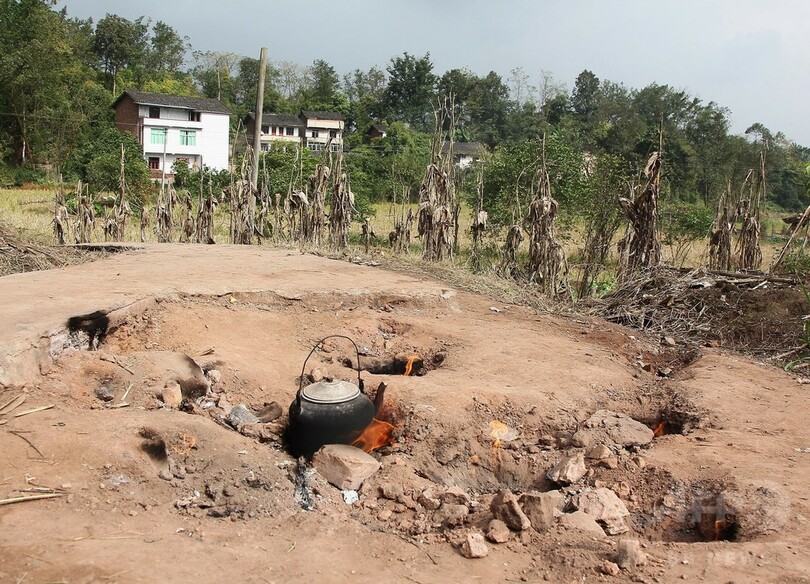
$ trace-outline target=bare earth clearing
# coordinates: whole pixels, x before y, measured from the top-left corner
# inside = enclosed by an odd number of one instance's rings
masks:
[[[625,581],[810,582],[810,492],[810,426],[807,422],[807,388],[782,371],[718,349],[674,347],[603,321],[565,319],[503,304],[432,281],[367,266],[257,247],[153,245],[86,264],[0,278],[0,486],[0,499],[53,493],[61,496],[0,506],[0,582],[418,582]],[[362,374],[368,388],[387,380],[386,400],[398,416],[397,443],[374,453],[383,467],[364,482],[353,505],[313,470],[299,468],[280,440],[305,356],[317,339],[332,333],[350,335],[373,360],[418,352],[429,365],[416,376]],[[563,495],[549,525],[512,530],[481,559],[465,559],[459,546],[469,533],[486,533],[493,517],[489,503],[502,488],[521,493],[555,491]],[[221,372],[209,398],[186,400],[180,409],[163,408],[157,398],[170,374],[168,351],[190,355],[205,369]],[[603,451],[581,443],[589,418],[600,409],[625,414],[653,428],[663,422],[668,433],[640,446],[605,438]],[[611,536],[612,517],[598,524],[572,512],[586,494],[614,492],[630,512]],[[255,411],[275,400],[285,413],[259,431],[238,433],[221,420],[231,405],[245,404]],[[66,332],[68,317],[109,309],[110,329],[96,351],[88,351],[88,336]],[[352,379],[352,371],[342,365],[350,350],[335,342],[309,361],[331,375]],[[546,474],[557,462],[584,453],[588,472],[569,486],[553,483]],[[613,571],[620,539],[640,540],[646,562]],[[500,446],[493,445],[492,421],[508,426]],[[168,459],[155,455],[148,442],[165,442]],[[103,384],[114,396],[106,405],[96,394]],[[3,414],[3,407],[21,394],[26,402]],[[51,409],[16,415],[52,403]],[[301,508],[309,496],[313,510]]]

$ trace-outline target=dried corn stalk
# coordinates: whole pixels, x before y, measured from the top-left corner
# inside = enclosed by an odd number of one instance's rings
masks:
[[[626,198],[620,198],[619,202],[628,218],[629,223],[625,237],[620,245],[621,259],[619,273],[619,281],[626,281],[635,275],[658,265],[660,261],[660,243],[658,239],[657,228],[658,211],[657,204],[660,191],[661,173],[661,161],[659,152],[653,152],[648,161],[644,171],[648,181],[642,192],[632,201]]]
[[[501,276],[517,279],[521,276],[520,270],[518,266],[518,256],[519,248],[524,238],[521,225],[511,225],[507,232],[507,236],[502,251],[502,259],[498,267],[498,271]]]
[[[344,249],[348,244],[348,235],[352,219],[352,214],[355,210],[354,203],[354,196],[350,188],[348,174],[342,171],[342,152],[336,164],[332,189],[332,198],[330,208],[329,222],[330,244],[335,249]]]
[[[765,167],[767,144],[760,154],[760,171],[757,184],[750,180],[749,187],[749,199],[740,201],[737,212],[743,221],[736,247],[738,266],[740,270],[756,270],[761,267],[762,255],[760,244],[761,227],[760,220],[760,204],[765,195],[765,188],[766,176]]]
[[[733,269],[732,237],[736,216],[729,214],[729,203],[731,196],[731,186],[730,181],[726,190],[718,201],[718,210],[714,225],[710,234],[709,249],[709,269],[729,271]]]
[[[92,199],[89,193],[88,185],[84,184],[79,180],[77,184],[76,197],[77,195],[77,223],[75,231],[77,243],[88,243],[91,241],[93,232],[95,228],[95,214]]]
[[[329,165],[322,163],[316,166],[314,174],[310,176],[310,188],[308,200],[309,204],[308,209],[308,216],[306,221],[302,221],[302,238],[306,241],[314,244],[319,247],[322,245],[323,234],[326,218],[325,206],[326,196],[329,186],[329,181],[332,171]]]
[[[255,223],[254,210],[251,205],[252,194],[252,187],[249,179],[250,171],[251,151],[249,150],[244,157],[240,171],[240,178],[235,180],[232,178],[230,186],[226,189],[229,199],[230,223],[230,235],[231,243],[238,244],[252,244],[252,233]]]
[[[158,243],[171,243],[172,239],[173,219],[173,211],[176,200],[176,193],[172,184],[166,187],[161,189],[155,209],[156,217],[156,222],[155,226]]]
[[[180,239],[180,243],[188,243],[192,241],[192,237],[194,236],[196,231],[194,210],[193,207],[193,201],[189,192],[187,190],[184,197],[185,215]]]
[[[58,245],[64,245],[69,237],[70,224],[68,211],[66,205],[66,201],[64,189],[64,185],[60,176],[60,182],[56,190],[53,222],[54,238],[54,242]]]

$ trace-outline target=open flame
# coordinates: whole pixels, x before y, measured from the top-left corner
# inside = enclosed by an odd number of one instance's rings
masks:
[[[496,450],[501,448],[501,441],[509,432],[509,427],[504,423],[498,420],[494,420],[489,423],[490,429],[490,436],[493,440],[493,449]]]
[[[662,421],[654,428],[653,429],[654,437],[658,437],[662,436],[666,434],[666,428],[667,424],[666,421]]]
[[[396,428],[394,425],[388,422],[374,418],[371,422],[352,443],[352,445],[367,452],[370,452],[384,446],[390,445],[395,442],[393,435]]]
[[[405,367],[404,376],[410,376],[412,372],[413,366],[415,361],[420,358],[419,355],[414,355],[409,356]]]

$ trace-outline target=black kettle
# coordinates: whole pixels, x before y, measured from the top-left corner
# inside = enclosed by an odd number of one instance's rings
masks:
[[[287,433],[287,440],[290,451],[294,456],[310,456],[326,444],[351,444],[373,420],[375,413],[375,405],[364,391],[364,384],[360,376],[360,356],[358,347],[352,339],[343,335],[331,335],[322,339],[312,348],[303,365],[297,394],[289,408],[289,423]],[[329,338],[341,338],[349,340],[354,346],[357,354],[358,385],[340,380],[322,380],[303,387],[303,383],[307,361],[318,347]]]

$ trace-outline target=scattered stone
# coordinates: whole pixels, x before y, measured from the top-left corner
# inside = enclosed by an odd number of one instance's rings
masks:
[[[329,483],[342,490],[357,490],[366,479],[375,473],[380,467],[380,463],[370,455],[359,449],[352,446],[339,444],[330,444],[324,446],[314,455],[312,463],[314,467]]]
[[[358,494],[356,490],[342,490],[342,494],[345,504],[351,505],[359,500]]]
[[[640,456],[636,456],[631,459],[633,463],[641,469],[644,469],[647,465],[647,461],[644,457]]]
[[[474,533],[468,535],[461,545],[461,552],[463,556],[469,559],[487,557],[489,550],[482,535],[478,533]]]
[[[670,377],[673,371],[674,370],[670,367],[659,367],[657,373],[659,377]]]
[[[221,372],[216,369],[212,369],[206,372],[206,376],[211,384],[212,385],[218,384],[221,380]]]
[[[519,502],[523,511],[530,521],[533,528],[539,532],[544,532],[554,525],[555,519],[555,514],[561,511],[562,507],[560,503],[560,497],[564,501],[562,494],[556,491],[546,493],[525,493],[520,496]]]
[[[572,502],[574,508],[585,513],[604,526],[605,532],[610,535],[616,535],[627,532],[629,529],[625,522],[625,517],[629,516],[629,512],[624,504],[612,490],[604,488],[588,489],[573,497]]]
[[[510,490],[501,490],[492,501],[490,505],[490,510],[496,518],[501,520],[511,529],[518,531],[529,529],[533,524],[522,510],[517,498]]]
[[[607,459],[613,455],[613,453],[608,447],[603,444],[598,444],[600,445],[595,446],[588,451],[585,456],[587,460],[602,460]]]
[[[565,458],[547,472],[547,477],[556,483],[567,485],[574,484],[584,477],[587,472],[583,454],[580,452],[572,456]]]
[[[444,504],[468,505],[470,501],[470,497],[464,490],[457,486],[451,486],[442,494],[441,499]]]
[[[582,531],[605,538],[605,533],[601,526],[596,522],[594,518],[581,511],[577,511],[572,513],[565,513],[559,517],[559,525],[565,529],[570,530]]]
[[[278,436],[266,425],[262,423],[251,423],[239,425],[237,429],[239,433],[247,437],[259,440],[261,442],[269,442],[278,439]]]
[[[95,390],[95,394],[96,398],[104,402],[109,402],[115,399],[115,395],[113,391],[108,387],[106,385],[102,385]]]
[[[161,479],[166,481],[170,481],[174,479],[174,475],[168,468],[164,468],[159,471],[158,476]]]
[[[259,421],[264,423],[271,422],[279,418],[283,412],[282,406],[274,401],[265,405],[256,415]]]
[[[618,566],[624,569],[632,569],[646,564],[647,560],[646,554],[642,550],[638,540],[631,540],[625,539],[618,542],[616,558],[616,562]]]
[[[486,534],[486,538],[492,542],[497,543],[505,543],[510,539],[511,533],[506,523],[498,519],[493,519],[488,526]]]
[[[386,499],[397,501],[401,501],[405,495],[403,485],[396,483],[385,483],[379,487],[380,494]]]
[[[675,337],[667,336],[663,338],[663,344],[667,345],[668,346],[673,347],[677,345],[676,340],[673,338]]]
[[[248,408],[245,404],[237,404],[231,408],[225,418],[226,422],[235,429],[244,424],[254,424],[259,422],[259,420]]]
[[[469,514],[469,510],[466,505],[448,504],[443,504],[441,508],[434,513],[433,518],[434,523],[439,523],[444,526],[449,527],[454,527],[462,525]]]
[[[178,409],[182,401],[183,396],[182,395],[181,385],[176,381],[167,381],[161,393],[161,399],[167,408]]]
[[[387,509],[382,509],[377,515],[377,519],[381,521],[388,521],[391,517],[393,513],[391,510]]]
[[[310,379],[311,377],[313,383],[316,383],[324,379],[325,375],[322,369],[316,367],[311,370],[310,375]]]
[[[423,506],[426,510],[433,511],[439,509],[442,503],[441,499],[435,495],[431,489],[424,489],[418,498],[418,503]]]
[[[623,447],[647,445],[653,440],[653,431],[645,425],[625,415],[607,410],[597,410],[573,436],[573,441],[576,446],[590,448],[600,444],[615,444]]]
[[[620,570],[619,566],[615,563],[610,561],[604,561],[602,565],[600,566],[600,570],[603,574],[611,576],[617,576],[620,574]]]

